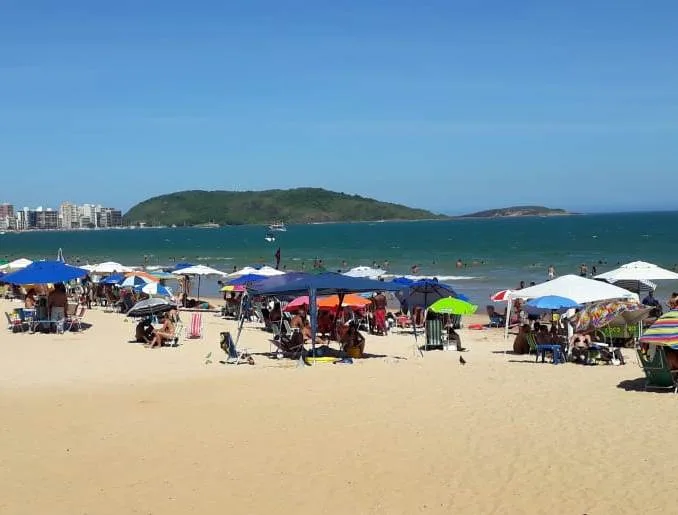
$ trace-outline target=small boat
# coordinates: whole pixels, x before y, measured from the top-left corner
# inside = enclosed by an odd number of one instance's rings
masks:
[[[266,233],[265,238],[266,241],[271,242],[275,241],[275,237],[270,231]]]
[[[275,222],[269,225],[268,228],[271,231],[285,232],[287,229],[284,223],[285,222],[279,221],[281,222]]]

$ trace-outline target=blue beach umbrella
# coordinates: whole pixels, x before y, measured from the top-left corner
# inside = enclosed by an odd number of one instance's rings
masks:
[[[121,274],[113,274],[103,278],[98,282],[101,284],[119,285],[121,282],[125,280],[125,276]]]
[[[135,287],[136,290],[139,290],[149,295],[155,295],[168,297],[172,297],[173,293],[172,293],[171,289],[159,283],[155,283],[151,282]]]
[[[182,269],[192,267],[196,265],[186,262],[181,262],[176,264],[175,265],[172,269],[173,271],[177,271]]]
[[[565,311],[572,308],[578,308],[582,306],[570,298],[554,295],[546,295],[548,296],[537,297],[529,300],[525,305],[534,312]]]
[[[66,282],[75,279],[84,277],[88,274],[87,270],[62,263],[58,261],[37,261],[18,271],[8,274],[2,278],[3,282],[14,284],[42,284]]]
[[[151,282],[153,282],[141,276],[135,275],[130,275],[123,280],[118,283],[122,287],[133,287],[142,286]]]

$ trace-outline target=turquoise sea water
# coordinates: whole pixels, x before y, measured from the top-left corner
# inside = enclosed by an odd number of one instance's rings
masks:
[[[558,275],[578,272],[580,263],[587,263],[590,272],[595,265],[598,273],[614,268],[619,263],[642,259],[671,269],[678,263],[678,212],[581,215],[561,217],[531,218],[305,225],[290,225],[287,232],[276,233],[277,242],[265,242],[265,226],[249,226],[213,228],[178,228],[9,233],[0,236],[0,256],[7,260],[25,256],[31,259],[54,258],[61,247],[68,262],[82,264],[113,260],[132,265],[171,265],[175,260],[206,264],[227,271],[251,264],[274,263],[274,253],[280,246],[282,257],[281,265],[290,270],[309,269],[318,257],[329,270],[341,269],[343,260],[349,267],[389,261],[389,271],[395,274],[409,274],[412,266],[417,264],[421,275],[439,276],[483,306],[490,292],[517,285],[520,280],[541,282],[546,279],[546,268],[553,263]],[[455,268],[458,258],[466,264],[463,268]],[[678,284],[668,284],[665,288],[678,290]],[[216,284],[204,291],[216,293]]]

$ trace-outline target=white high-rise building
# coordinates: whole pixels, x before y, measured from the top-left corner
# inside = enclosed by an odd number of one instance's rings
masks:
[[[66,229],[79,228],[80,226],[80,220],[78,206],[69,202],[63,202],[59,208],[59,217],[60,223],[62,228]]]

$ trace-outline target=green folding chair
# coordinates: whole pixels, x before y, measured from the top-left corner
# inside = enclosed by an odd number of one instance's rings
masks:
[[[636,348],[639,364],[643,370],[646,376],[646,380],[645,389],[673,389],[674,393],[678,393],[678,384],[676,375],[678,371],[672,371],[669,366],[665,350],[663,346],[656,346],[654,355],[650,357],[650,352],[646,353],[639,348]]]

